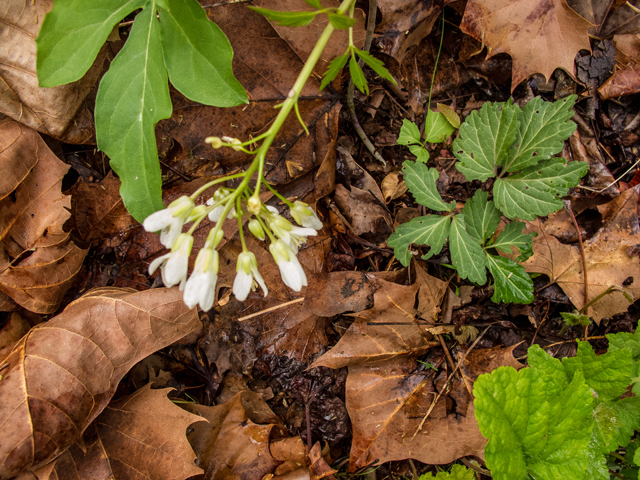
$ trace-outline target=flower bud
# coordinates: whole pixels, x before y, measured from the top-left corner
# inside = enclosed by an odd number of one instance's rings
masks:
[[[212,148],[217,149],[219,149],[222,145],[222,140],[218,137],[213,136],[215,137],[207,137],[204,142],[211,144]]]
[[[222,239],[224,235],[224,233],[221,229],[217,229],[213,228],[210,232],[208,236],[207,240],[205,244],[205,248],[211,248],[215,249],[218,245]]]
[[[234,145],[241,145],[242,143],[239,139],[235,138],[230,142]],[[242,149],[242,147],[238,146],[232,147],[234,151],[241,151]]]
[[[265,239],[265,233],[263,228],[259,221],[257,219],[253,219],[248,222],[248,227],[251,233],[258,239],[262,241],[266,240]]]
[[[252,195],[247,202],[247,207],[249,211],[255,215],[259,215],[259,214],[261,210],[262,203],[258,197],[254,195]]]
[[[191,212],[185,223],[188,223],[196,221],[207,214],[207,207],[204,205],[197,205]]]

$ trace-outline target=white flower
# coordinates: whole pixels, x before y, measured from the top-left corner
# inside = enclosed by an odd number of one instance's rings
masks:
[[[167,287],[171,287],[180,283],[180,290],[183,290],[186,282],[188,267],[188,260],[193,243],[193,237],[187,234],[180,234],[174,244],[171,252],[152,261],[149,267],[149,273],[153,274],[155,270],[159,267],[161,268],[163,282]]]
[[[194,270],[187,282],[184,291],[184,302],[190,309],[194,308],[198,303],[203,311],[209,311],[213,305],[215,297],[215,290],[219,265],[219,255],[217,251],[209,248],[202,248],[198,254],[195,264]]]
[[[307,281],[306,276],[293,250],[282,240],[278,240],[271,244],[269,248],[280,270],[280,273],[284,283],[295,291],[300,291],[302,287],[307,285]]]
[[[194,203],[192,199],[186,196],[182,196],[174,201],[165,209],[154,213],[150,215],[144,220],[143,225],[146,231],[153,232],[161,230],[161,243],[168,248],[172,248],[178,237],[181,233],[184,224],[194,207]]]
[[[263,291],[265,297],[267,296],[268,290],[262,277],[258,270],[257,260],[255,256],[252,252],[244,251],[238,256],[237,269],[236,267],[237,273],[233,287],[233,293],[239,301],[244,301],[247,297],[250,291],[255,289],[254,284],[254,280],[259,284]]]
[[[300,245],[307,242],[307,237],[317,235],[317,231],[311,228],[304,228],[293,226],[291,231],[289,232],[289,236],[288,241],[283,239],[292,250],[297,254]]]
[[[290,208],[291,215],[296,221],[300,225],[304,227],[308,227],[316,230],[320,230],[324,227],[322,223],[317,216],[317,215],[309,205],[305,203],[297,200],[294,204],[293,208]]]
[[[206,201],[206,205],[210,206],[217,202],[221,201],[225,197],[231,193],[228,189],[224,188],[220,188],[215,192],[213,197]],[[221,204],[216,206],[209,212],[208,217],[210,221],[215,222],[219,221],[226,206],[225,204]],[[233,218],[236,214],[235,207],[233,207],[227,216],[227,218]]]

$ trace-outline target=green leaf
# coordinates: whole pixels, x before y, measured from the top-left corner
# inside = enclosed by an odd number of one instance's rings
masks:
[[[562,208],[563,204],[559,197],[566,195],[569,189],[578,184],[581,178],[588,170],[588,164],[584,162],[571,162],[567,163],[561,158],[555,158],[543,162],[539,165],[528,168],[517,174],[504,178],[498,178],[494,185],[494,200],[497,206],[507,218],[513,219],[518,218],[534,221],[537,216],[545,216]]]
[[[523,266],[507,258],[486,254],[487,262],[487,266],[495,281],[494,290],[492,301],[496,303],[501,302],[527,304],[533,302],[534,298],[533,293],[533,283],[531,279],[527,274]]]
[[[452,262],[461,277],[480,285],[486,283],[486,264],[485,255],[480,244],[477,241],[470,237],[465,228],[464,216],[460,214],[453,216],[449,234],[449,239]]]
[[[485,458],[495,480],[524,480],[528,475],[538,480],[582,480],[589,461],[588,451],[593,425],[591,391],[579,373],[570,384],[564,375],[558,375],[559,361],[552,359],[556,365],[547,360],[540,362],[538,368],[525,368],[517,371],[511,367],[499,367],[489,374],[480,375],[474,384],[475,414],[481,433],[490,440],[485,448]],[[529,358],[538,355],[549,356],[536,345],[529,349]]]
[[[438,103],[436,106],[439,112],[442,113],[452,126],[456,129],[460,127],[461,122],[459,116],[454,109],[447,105]]]
[[[574,115],[572,108],[577,97],[575,94],[552,103],[543,101],[540,97],[534,98],[523,107],[519,117],[520,125],[513,147],[503,165],[506,172],[515,172],[549,158],[562,150],[564,141],[568,138],[576,128],[575,123],[568,120]]]
[[[307,4],[308,4],[312,7],[318,9],[322,9],[321,3],[320,0],[305,0]]]
[[[524,234],[523,232],[526,228],[525,224],[521,222],[512,222],[507,224],[496,240],[490,244],[490,248],[495,248],[507,254],[513,254],[512,247],[516,247],[520,255],[514,259],[517,262],[525,261],[533,255],[533,238],[538,233]]]
[[[421,139],[420,131],[417,125],[407,119],[403,119],[403,121],[399,136],[397,141],[399,145],[403,145],[422,144]]]
[[[346,53],[340,56],[335,58],[331,61],[329,66],[323,76],[324,77],[320,86],[319,91],[323,90],[328,84],[334,80],[344,67],[346,65],[349,55],[348,50]]]
[[[433,474],[431,472],[421,475],[418,480],[475,480],[475,475],[473,471],[461,465],[454,465],[450,472],[438,472],[434,478]]]
[[[95,117],[98,148],[106,153],[111,160],[111,165],[122,181],[120,192],[127,210],[140,222],[149,214],[164,207],[161,198],[161,174],[158,160],[154,127],[159,120],[170,117],[172,110],[165,67],[163,60],[160,39],[160,25],[155,16],[155,6],[152,2],[136,17],[127,42],[111,64],[110,68],[101,81],[97,96]]]
[[[196,0],[164,0],[170,9],[160,9],[160,22],[164,61],[172,84],[184,95],[192,101],[220,107],[229,107],[248,102],[245,90],[233,75],[232,66],[233,50],[225,34],[212,22],[207,17],[205,12]]]
[[[439,177],[439,172],[434,168],[427,167],[424,163],[405,161],[403,167],[403,173],[406,184],[409,190],[413,195],[417,202],[426,207],[436,211],[445,211],[450,212],[455,208],[456,202],[454,201],[448,204],[443,201],[437,190],[436,181]]]
[[[63,1],[57,0],[50,12],[46,15],[36,41],[37,50],[36,67],[40,87],[53,87],[73,82],[82,78],[94,61],[100,49],[116,25],[125,17],[137,9],[147,4],[149,0],[103,0],[99,2],[87,1]]]
[[[455,129],[442,113],[436,112],[429,110],[427,114],[425,125],[425,137],[427,142],[432,143],[439,143],[443,142],[453,133]]]
[[[277,11],[259,7],[248,6],[248,8],[261,14],[271,21],[276,22],[277,25],[292,27],[298,27],[307,25],[313,21],[319,12],[299,11],[291,12],[281,11]]]
[[[422,245],[427,245],[432,248],[422,258],[427,259],[440,252],[449,235],[450,220],[450,216],[442,216],[433,215],[415,218],[406,223],[399,225],[394,233],[387,239],[387,246],[394,248],[394,253],[396,257],[404,266],[408,266],[412,256],[409,248],[411,244]]]
[[[364,94],[369,95],[369,87],[363,72],[356,60],[355,55],[352,54],[349,63],[349,69],[352,80],[355,86]]]
[[[485,240],[492,236],[499,224],[501,215],[495,206],[493,201],[488,201],[488,193],[481,190],[477,190],[471,199],[467,201],[462,211],[464,215],[467,233],[481,244],[484,244]]]
[[[344,30],[354,26],[356,22],[356,19],[350,18],[343,14],[332,13],[328,13],[328,17],[329,21],[334,28]]]
[[[516,137],[519,125],[518,116],[520,110],[518,106],[508,103],[495,103],[485,102],[479,112],[474,110],[460,127],[459,136],[453,143],[453,152],[460,162],[456,164],[456,168],[463,173],[468,181],[475,180],[484,181],[491,177],[496,175],[498,166],[508,157],[509,149]]]
[[[565,312],[561,312],[560,314],[567,325],[579,325],[588,326],[591,322],[590,318],[586,315],[582,314]]]
[[[383,62],[379,60],[374,57],[368,52],[359,49],[355,49],[356,54],[376,73],[381,77],[389,81],[395,85],[397,83],[393,77],[385,67]]]

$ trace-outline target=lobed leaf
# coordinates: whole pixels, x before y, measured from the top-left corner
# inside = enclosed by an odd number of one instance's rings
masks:
[[[465,228],[464,216],[461,213],[453,217],[451,224],[449,235],[450,249],[452,262],[461,278],[465,278],[477,284],[482,285],[487,282],[486,273],[486,264],[485,255],[480,244],[474,239],[470,237]]]
[[[154,127],[159,120],[171,117],[172,108],[160,40],[160,23],[156,20],[154,4],[148,6],[136,17],[127,42],[111,64],[110,68],[101,81],[96,100],[96,132],[98,147],[109,156],[113,170],[118,174],[122,182],[120,192],[127,209],[139,222],[155,211],[163,208],[161,197],[161,175],[157,151]]]
[[[473,238],[482,244],[496,231],[500,221],[500,213],[495,206],[493,201],[488,201],[488,193],[481,190],[477,190],[472,198],[467,201],[462,211],[465,217],[466,232]]]
[[[399,145],[421,144],[421,136],[420,131],[417,125],[407,119],[403,119],[403,121],[399,136],[397,141]]]
[[[404,224],[399,225],[396,230],[389,238],[387,242],[388,246],[394,248],[394,253],[396,257],[404,266],[408,266],[412,256],[409,249],[411,244],[422,245],[427,245],[432,248],[422,258],[427,259],[434,255],[439,254],[449,235],[450,221],[450,216],[438,216],[434,215],[415,218]]]
[[[349,69],[352,80],[356,87],[364,94],[369,95],[369,87],[363,72],[356,59],[352,53],[349,63]]]
[[[425,137],[427,142],[432,143],[439,143],[443,142],[453,133],[455,129],[443,114],[429,110],[425,122]]]
[[[565,140],[571,135],[576,128],[575,123],[569,120],[573,115],[572,108],[576,99],[576,94],[554,102],[546,102],[540,97],[536,97],[524,106],[519,116],[520,124],[513,147],[503,165],[505,172],[515,172],[544,160],[561,151]]]
[[[357,21],[355,18],[350,18],[343,14],[333,13],[328,13],[328,19],[332,26],[337,29],[344,30],[354,26]]]
[[[495,248],[507,254],[513,254],[512,247],[516,247],[520,255],[514,259],[517,262],[522,262],[533,256],[533,237],[538,235],[536,232],[529,234],[522,233],[526,228],[525,224],[521,222],[512,222],[507,224],[496,240],[490,244],[490,248]]]
[[[455,207],[456,202],[454,201],[448,204],[443,201],[437,190],[436,181],[439,177],[439,172],[434,168],[429,168],[423,163],[409,161],[404,163],[403,168],[403,173],[405,181],[409,190],[413,195],[417,202],[426,207],[436,211],[452,211]]]
[[[289,12],[285,11],[277,11],[259,7],[248,6],[248,8],[261,14],[271,21],[276,22],[278,25],[292,27],[298,27],[310,24],[315,18],[318,12],[300,11]]]
[[[385,67],[383,62],[376,58],[372,56],[369,52],[357,49],[355,49],[356,54],[376,73],[382,78],[387,80],[396,85],[397,83],[393,77]]]
[[[459,136],[453,143],[453,151],[459,162],[455,167],[466,176],[467,181],[476,180],[484,181],[497,174],[497,167],[504,162],[516,137],[519,125],[518,115],[520,111],[519,106],[508,103],[495,103],[485,102],[479,112],[474,110],[460,127]]]
[[[438,472],[435,477],[429,472],[420,476],[418,480],[475,480],[476,477],[473,471],[461,465],[453,465],[453,466],[450,472]]]
[[[493,277],[495,282],[494,289],[493,302],[497,303],[501,302],[527,304],[533,302],[534,298],[533,293],[533,283],[523,266],[507,258],[486,254],[486,264]]]
[[[342,70],[346,64],[348,60],[349,56],[348,50],[346,53],[340,56],[335,58],[331,61],[329,66],[323,76],[324,77],[320,86],[319,91],[323,90],[329,83],[333,81]]]

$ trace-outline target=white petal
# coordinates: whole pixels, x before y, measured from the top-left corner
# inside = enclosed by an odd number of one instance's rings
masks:
[[[245,301],[251,289],[252,284],[253,280],[252,276],[248,274],[241,270],[236,276],[234,282],[233,288],[233,292],[236,297],[239,301]]]
[[[319,219],[316,214],[316,213],[311,210],[314,215],[304,216],[301,219],[301,225],[304,227],[308,227],[317,230],[321,230],[323,227],[323,223]]]
[[[207,279],[208,275],[203,272],[194,272],[187,281],[185,286],[183,299],[185,304],[191,309],[195,307],[200,302],[203,295],[203,292],[206,287]]]
[[[278,209],[272,206],[266,205],[266,208],[271,212],[276,214],[280,214],[279,213]]]
[[[180,219],[174,218],[174,220],[168,227],[164,228],[161,232],[160,240],[163,246],[167,248],[172,248],[179,235],[182,233],[182,229],[183,223]]]
[[[300,291],[303,285],[303,279],[304,273],[301,269],[299,265],[300,264],[296,265],[293,261],[281,261],[278,265],[280,269],[281,276],[285,284],[295,291]],[[306,276],[304,279],[304,283],[306,283]],[[295,258],[293,254],[291,258]]]
[[[213,222],[217,222],[219,221],[224,210],[224,206],[223,205],[219,205],[213,209],[208,215],[209,220]]]
[[[290,232],[291,234],[296,235],[307,237],[308,236],[313,236],[317,235],[317,231],[311,228],[304,228],[293,226],[292,230]]]
[[[165,285],[169,287],[180,283],[187,278],[186,277],[188,268],[188,256],[183,254],[180,249],[177,251],[172,253],[170,257],[167,261],[163,269],[163,280],[165,281]]]
[[[168,259],[171,255],[172,254],[168,253],[157,258],[152,261],[149,266],[149,273],[150,275],[154,273],[156,269]]]
[[[265,298],[268,294],[268,290],[263,278],[257,269],[256,269],[252,272],[254,278],[260,286],[263,291]]]
[[[163,229],[169,225],[173,219],[172,213],[168,209],[164,209],[150,215],[144,220],[143,225],[146,231],[151,232],[155,232]]]
[[[217,280],[217,275],[212,273],[210,275],[210,279],[207,286],[208,287],[202,295],[201,294],[199,305],[204,312],[209,311],[212,307],[214,302],[215,296],[215,288]]]

